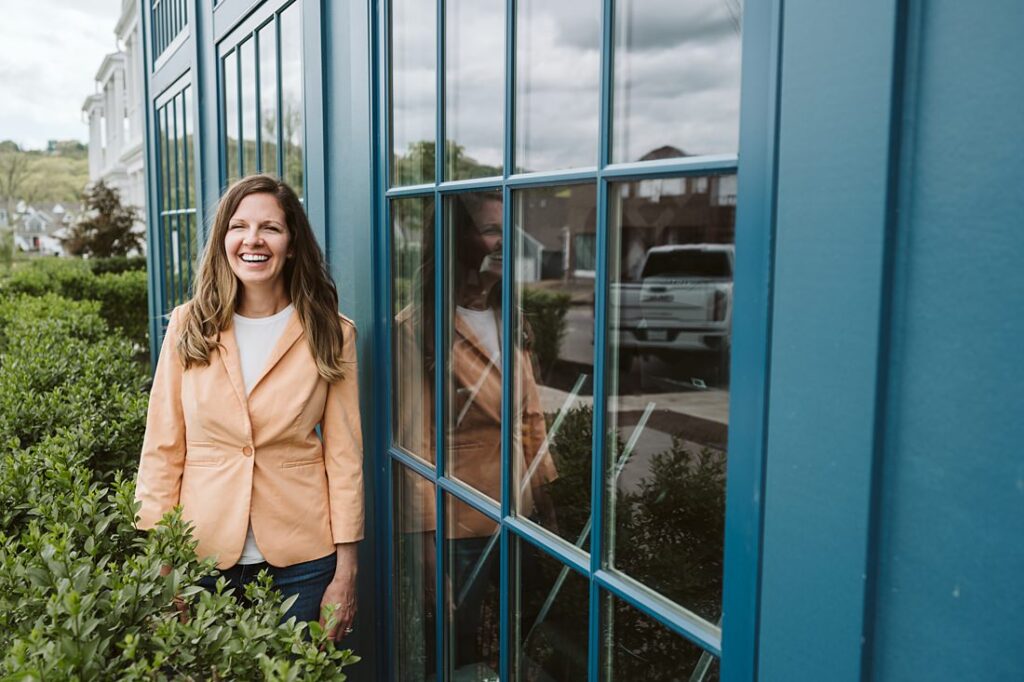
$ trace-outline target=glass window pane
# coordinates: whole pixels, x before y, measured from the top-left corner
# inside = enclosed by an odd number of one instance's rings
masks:
[[[435,506],[433,484],[412,471],[393,461],[393,489],[395,534],[393,540],[393,607],[394,647],[396,679],[422,682],[435,679],[436,591]]]
[[[175,96],[172,102],[173,119],[172,124],[172,132],[174,136],[173,145],[173,152],[174,156],[173,163],[172,179],[174,183],[174,203],[173,208],[180,209],[185,207],[184,172],[185,172],[184,123],[185,110],[184,103],[184,92]]]
[[[446,142],[445,178],[452,180],[501,175],[503,165],[504,73],[505,0],[450,0],[445,4],[446,24],[445,46],[446,72],[445,130]]]
[[[163,243],[162,245],[164,249],[163,256],[164,284],[164,311],[169,313],[176,303],[175,288],[174,259],[174,249],[175,245],[172,239],[172,222],[173,218],[170,216],[165,216],[161,219],[162,225]]]
[[[442,679],[486,682],[498,679],[500,613],[499,609],[500,559],[499,528],[495,522],[453,496],[446,495],[446,567],[449,589],[446,602],[448,606],[447,637],[448,650],[447,675]]]
[[[183,111],[183,139],[185,147],[185,172],[182,176],[186,200],[184,205],[190,208],[195,208],[195,190],[192,183],[195,171],[195,161],[194,152],[192,98],[190,89],[186,88],[182,93]]]
[[[430,463],[434,464],[434,369],[435,365],[434,334],[435,305],[434,290],[434,201],[432,196],[392,200],[391,207],[392,235],[392,313],[394,318],[393,339],[393,439],[398,446]]]
[[[260,114],[261,158],[260,171],[278,175],[277,143],[278,103],[276,57],[277,53],[276,24],[271,22],[258,31],[259,46],[260,92]]]
[[[517,4],[516,51],[516,82],[515,164],[516,172],[542,171],[596,165],[598,154],[601,3],[597,0],[564,0],[560,2],[546,2],[542,0],[519,0]]]
[[[512,658],[513,680],[543,680],[547,682],[574,682],[587,679],[589,581],[524,540],[516,538],[513,546],[514,556],[513,567],[516,586],[512,603],[514,628]]]
[[[622,682],[640,680],[647,682],[719,682],[719,662],[717,658],[626,603],[607,593],[602,593],[602,624],[601,681],[606,682]]]
[[[610,189],[609,402],[610,449],[606,474],[609,542],[608,563],[713,623],[720,619],[721,603],[728,408],[736,176],[732,175],[657,179],[614,184]]]
[[[237,52],[233,51],[223,59],[224,107],[226,144],[226,157],[225,172],[227,185],[240,177],[239,158],[239,137]]]
[[[613,161],[626,162],[697,155],[737,153],[738,129],[742,0],[693,0],[686,2],[665,3],[652,0],[619,0],[615,5],[614,32]]]
[[[501,343],[502,211],[501,194],[498,190],[457,194],[446,198],[445,213],[447,240],[447,323],[449,340],[447,402],[447,473],[495,500],[500,500],[502,377]]]
[[[434,182],[435,157],[434,148],[436,115],[436,2],[419,0],[394,0],[391,4],[391,85],[392,185],[404,185]]]
[[[250,175],[255,173],[257,169],[256,158],[256,130],[257,122],[256,99],[256,66],[255,41],[250,37],[240,45],[242,97],[241,103],[242,111],[242,133],[243,175]]]
[[[575,237],[594,234],[596,221],[596,186],[587,184],[522,190],[514,193],[515,252],[515,382],[514,475],[515,510],[579,546],[589,548],[593,401],[594,272],[579,272],[571,266]]]
[[[303,152],[304,138],[303,84],[300,3],[295,3],[288,7],[280,16],[281,73],[281,85],[282,107],[281,119],[284,149],[283,162],[284,179],[296,192],[300,197],[304,197],[304,156]]]

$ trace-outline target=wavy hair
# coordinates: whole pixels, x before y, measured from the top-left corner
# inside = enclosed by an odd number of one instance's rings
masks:
[[[338,296],[323,254],[315,238],[307,216],[295,192],[283,181],[268,175],[253,175],[241,179],[228,188],[220,201],[193,287],[193,295],[182,311],[176,349],[184,368],[208,365],[211,352],[221,346],[220,333],[231,325],[240,293],[239,282],[229,264],[224,243],[230,220],[243,199],[251,194],[266,193],[276,198],[285,216],[293,256],[287,260],[283,270],[283,277],[320,375],[331,384],[345,376],[342,357],[343,337],[338,310]]]

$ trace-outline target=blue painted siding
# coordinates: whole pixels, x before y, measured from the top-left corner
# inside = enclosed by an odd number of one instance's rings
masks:
[[[1014,0],[984,3],[984,7],[947,0],[921,3],[910,22],[911,37],[896,265],[886,438],[881,489],[879,563],[873,635],[875,679],[1024,680],[1024,362],[1020,357],[1024,328],[1024,141],[1024,81],[1022,77],[1024,4]]]
[[[762,680],[859,680],[874,441],[881,305],[883,297],[893,72],[897,3],[893,0],[871,3],[786,2],[784,12],[778,145],[776,239],[762,569],[759,673]]]

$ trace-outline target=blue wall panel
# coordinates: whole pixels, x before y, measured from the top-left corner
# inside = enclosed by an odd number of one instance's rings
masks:
[[[899,16],[897,2],[853,3],[786,0],[784,6],[778,146],[775,266],[763,539],[759,676],[765,680],[861,680],[863,617],[870,532],[869,515],[875,451],[878,365],[887,237],[894,50]]]
[[[934,0],[912,13],[899,229],[893,311],[888,424],[883,473],[874,653],[875,679],[1024,680],[1024,361],[1020,360],[1024,328],[1024,81],[1020,69],[1024,61],[1024,3],[1014,0],[984,3],[984,7],[950,0]]]
[[[378,433],[384,417],[376,412],[376,390],[380,387],[374,367],[375,344],[381,343],[379,326],[374,324],[373,183],[371,113],[369,3],[323,3],[315,8],[320,17],[323,46],[322,138],[306,137],[311,150],[315,145],[324,160],[327,258],[338,290],[340,311],[357,323],[360,393],[364,441],[364,474],[366,498],[366,535],[359,548],[359,609],[354,634],[345,641],[363,660],[346,671],[353,682],[381,679],[384,613],[380,611],[380,596],[386,576],[377,555],[378,529],[377,496],[385,460],[378,448]],[[306,29],[313,32],[317,27],[307,22]],[[307,60],[318,57],[306,50]],[[308,117],[320,116],[309,110]],[[304,0],[312,5],[316,0]]]

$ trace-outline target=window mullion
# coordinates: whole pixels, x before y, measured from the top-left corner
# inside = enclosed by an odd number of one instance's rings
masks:
[[[606,652],[602,646],[601,591],[595,576],[602,566],[605,513],[604,509],[605,429],[606,384],[605,375],[607,344],[608,239],[607,218],[608,181],[600,176],[597,185],[595,274],[593,424],[591,485],[591,518],[588,661],[588,679],[595,682],[600,679],[601,663]],[[603,0],[600,45],[601,62],[598,166],[599,174],[608,165],[610,157],[611,109],[613,61],[613,0]]]

